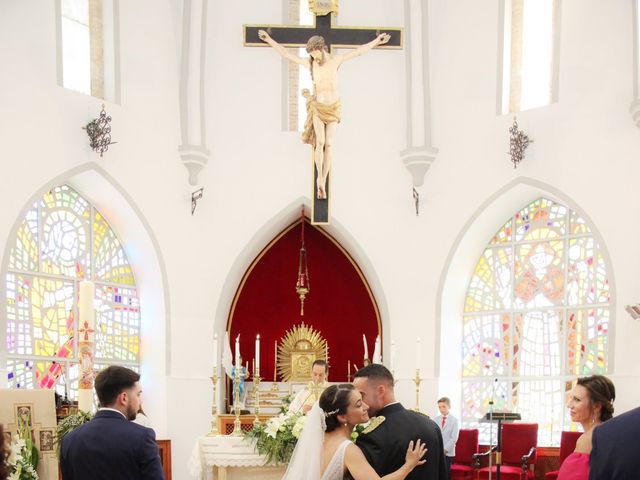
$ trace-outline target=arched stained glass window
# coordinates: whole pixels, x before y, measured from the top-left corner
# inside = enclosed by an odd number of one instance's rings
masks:
[[[6,339],[8,382],[9,388],[54,388],[63,396],[66,392],[72,400],[76,398],[78,383],[77,346],[74,340],[77,336],[76,303],[79,281],[91,279],[96,284],[96,368],[109,364],[120,364],[139,371],[140,311],[134,276],[123,247],[104,217],[85,199],[69,186],[64,185],[52,189],[30,208],[17,232],[10,254],[6,282],[6,304],[7,332]]]
[[[466,293],[463,318],[462,373],[463,423],[466,428],[480,428],[482,441],[489,441],[489,425],[478,421],[489,410],[489,402],[493,397],[495,410],[505,409],[522,414],[522,420],[539,423],[539,445],[558,445],[561,430],[571,428],[565,405],[574,380],[579,376],[607,373],[610,287],[603,253],[588,224],[576,213],[562,205],[541,197],[518,212],[504,224],[491,240],[477,263]]]

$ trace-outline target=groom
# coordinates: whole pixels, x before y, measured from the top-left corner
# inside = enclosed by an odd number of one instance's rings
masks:
[[[357,371],[353,383],[356,389],[360,391],[364,402],[369,405],[369,416],[374,417],[369,427],[357,438],[356,443],[379,476],[383,476],[393,472],[403,465],[409,442],[420,439],[427,445],[426,463],[418,466],[405,478],[409,480],[425,479],[432,480],[446,480],[446,474],[442,435],[437,425],[427,416],[404,408],[395,398],[393,376],[387,368],[380,364],[371,364]]]

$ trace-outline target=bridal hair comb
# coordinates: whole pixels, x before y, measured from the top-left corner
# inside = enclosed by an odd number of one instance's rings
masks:
[[[324,416],[327,418],[332,415],[337,414],[339,411],[339,409],[335,409],[335,410],[328,412],[324,412]]]

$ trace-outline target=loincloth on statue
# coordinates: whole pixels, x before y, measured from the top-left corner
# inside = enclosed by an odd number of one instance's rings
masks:
[[[341,105],[339,100],[330,105],[324,104],[317,101],[314,96],[307,96],[306,108],[307,112],[307,117],[305,121],[304,130],[302,134],[303,143],[310,144],[315,146],[316,142],[316,137],[313,125],[313,117],[317,116],[325,125],[333,122],[340,123]]]

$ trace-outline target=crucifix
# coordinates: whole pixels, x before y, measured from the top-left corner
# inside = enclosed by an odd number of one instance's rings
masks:
[[[302,137],[304,142],[312,145],[313,184],[311,224],[329,224],[330,172],[332,157],[333,140],[337,125],[340,120],[340,102],[338,94],[336,73],[342,63],[365,53],[378,46],[385,48],[402,48],[402,30],[398,28],[377,27],[373,28],[359,27],[341,27],[332,25],[338,10],[337,0],[309,0],[309,6],[315,18],[314,26],[260,25],[244,25],[244,41],[246,46],[271,46],[283,57],[309,70],[314,84],[314,92],[302,91],[307,103],[307,119]],[[285,47],[305,47],[311,58],[301,58],[290,53]],[[333,55],[333,48],[356,48],[345,55]]]

